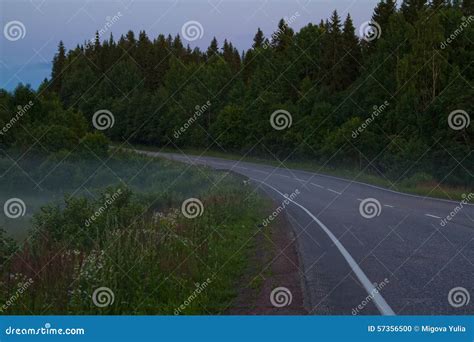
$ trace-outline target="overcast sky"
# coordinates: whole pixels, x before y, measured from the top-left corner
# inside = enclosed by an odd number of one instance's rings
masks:
[[[257,27],[261,27],[267,37],[275,30],[278,20],[285,17],[295,17],[291,25],[296,30],[310,22],[317,23],[322,19],[326,19],[335,8],[343,18],[350,12],[357,30],[360,24],[370,19],[377,0],[230,0],[44,0],[0,0],[0,18],[2,33],[0,40],[0,88],[13,89],[19,82],[31,84],[35,89],[43,79],[50,76],[51,61],[57,49],[58,41],[63,40],[68,49],[93,37],[95,31],[103,28],[114,15],[120,16],[107,31],[106,38],[111,31],[116,39],[131,29],[135,31],[145,30],[152,39],[160,33],[176,35],[181,32],[182,25],[190,20],[198,21],[203,27],[203,37],[188,43],[206,49],[212,37],[216,36],[220,44],[226,37],[240,50],[246,49],[250,46]],[[4,26],[13,21],[19,21],[24,27],[24,31],[20,26],[23,38],[16,40],[7,39]]]

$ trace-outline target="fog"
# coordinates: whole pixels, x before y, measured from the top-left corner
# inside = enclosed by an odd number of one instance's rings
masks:
[[[0,216],[0,227],[4,228],[8,234],[18,240],[24,239],[32,225],[33,215],[39,211],[41,207],[49,204],[63,206],[65,196],[86,197],[96,200],[102,192],[111,187],[129,188],[136,194],[148,199],[157,211],[170,204],[171,200],[179,200],[193,194],[201,193],[211,186],[215,172],[193,168],[186,165],[159,159],[153,159],[133,154],[116,154],[110,159],[104,158],[105,162],[97,159],[83,160],[76,160],[70,157],[58,156],[46,158],[30,153],[26,157],[19,154],[0,157],[0,204],[4,207],[8,200],[17,199],[18,207],[22,207],[21,215],[11,214],[18,217],[7,217],[5,209]]]

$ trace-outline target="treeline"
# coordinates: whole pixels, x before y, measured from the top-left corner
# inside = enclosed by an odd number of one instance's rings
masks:
[[[0,159],[7,155],[6,160],[18,166],[19,159],[29,159],[23,157],[29,157],[40,154],[47,157],[54,155],[61,160],[61,156],[68,156],[72,159],[81,159],[100,158],[108,155],[109,139],[98,131],[91,131],[84,115],[74,108],[65,109],[56,94],[48,92],[35,92],[28,86],[19,85],[12,94],[0,88]],[[9,175],[14,177],[21,176],[21,173]],[[5,171],[0,179],[7,177]],[[0,162],[0,171],[4,165]],[[4,171],[10,170],[8,166]]]
[[[448,118],[451,112],[461,110],[468,114],[473,112],[474,40],[473,1],[404,0],[399,7],[391,0],[379,2],[373,13],[371,34],[361,40],[350,16],[341,18],[335,10],[329,19],[318,24],[308,24],[296,32],[282,19],[275,33],[266,36],[259,28],[255,35],[251,49],[242,53],[229,41],[219,42],[214,38],[206,51],[186,46],[181,37],[160,35],[153,40],[143,31],[136,36],[131,30],[116,41],[112,37],[102,42],[98,33],[95,42],[88,42],[68,51],[61,42],[53,62],[52,77],[44,82],[38,91],[45,94],[57,94],[64,107],[83,112],[91,128],[93,113],[105,108],[114,114],[114,126],[103,132],[114,141],[163,146],[224,148],[229,151],[277,156],[282,159],[312,159],[333,166],[365,168],[395,180],[412,177],[429,180],[432,176],[438,181],[458,185],[472,185],[472,150],[474,134],[473,125],[465,125],[460,129],[451,129]],[[279,109],[291,114],[291,126],[279,131],[270,124],[270,116]]]

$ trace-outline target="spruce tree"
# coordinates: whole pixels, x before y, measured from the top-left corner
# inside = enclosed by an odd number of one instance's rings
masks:
[[[263,45],[265,38],[263,32],[259,27],[253,39],[253,43],[252,48],[254,49],[261,48]]]
[[[52,67],[52,71],[51,78],[52,76],[51,85],[51,90],[52,90],[58,93],[60,92],[63,75],[62,74],[65,66],[66,60],[66,53],[63,41],[60,41],[58,47],[58,51],[53,59]]]
[[[219,54],[218,47],[218,43],[216,37],[214,37],[211,42],[209,47],[208,48],[206,53],[207,57],[207,58],[211,58],[212,56],[217,55]]]
[[[414,23],[418,18],[419,13],[425,6],[427,1],[425,0],[403,0],[401,6],[401,11],[405,17],[406,20],[410,23]]]
[[[286,50],[292,43],[294,32],[287,24],[282,18],[279,22],[277,31],[273,33],[271,43],[272,47],[278,52],[280,52]]]
[[[334,10],[329,22],[326,23],[326,32],[323,39],[323,51],[325,51],[322,64],[323,64],[326,76],[325,78],[325,82],[329,87],[331,91],[336,91],[341,89],[344,87],[342,65],[340,62],[345,54],[343,47],[342,41],[341,20],[336,10]]]
[[[341,87],[346,88],[355,81],[359,74],[359,70],[362,63],[362,55],[360,49],[359,40],[355,33],[355,28],[353,24],[352,20],[349,14],[348,14],[344,23],[342,35],[342,45],[345,52],[344,58],[342,62],[342,82]]]
[[[372,16],[372,21],[373,21],[379,24],[382,29],[384,32],[388,24],[390,16],[394,14],[396,11],[396,1],[394,0],[381,0],[377,5],[374,10],[374,12]]]

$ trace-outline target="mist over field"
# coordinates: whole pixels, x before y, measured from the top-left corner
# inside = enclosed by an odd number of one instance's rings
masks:
[[[171,199],[177,203],[193,194],[200,194],[207,190],[212,184],[212,179],[217,172],[212,172],[208,178],[200,179],[200,172],[211,172],[207,171],[198,172],[182,165],[165,160],[150,160],[142,156],[115,151],[113,156],[105,161],[99,160],[94,157],[80,160],[73,156],[65,154],[47,158],[43,155],[32,153],[22,157],[19,163],[13,162],[19,158],[19,154],[10,154],[0,159],[0,172],[2,176],[0,183],[2,190],[0,197],[2,203],[13,197],[21,198],[26,203],[26,211],[24,216],[14,220],[2,215],[0,225],[5,227],[8,232],[19,239],[24,238],[32,223],[33,214],[39,212],[42,207],[49,204],[64,207],[64,197],[83,197],[97,200],[99,194],[109,188],[123,187],[154,200],[153,210],[159,211],[171,205]]]

